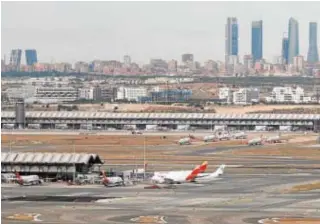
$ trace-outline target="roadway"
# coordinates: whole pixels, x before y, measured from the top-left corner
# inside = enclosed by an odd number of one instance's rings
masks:
[[[147,219],[151,223],[218,223],[223,224],[238,223],[258,223],[258,219],[279,217],[283,215],[297,217],[320,217],[320,196],[319,191],[315,191],[286,194],[281,191],[299,183],[319,180],[320,173],[309,171],[299,175],[277,174],[266,175],[262,174],[249,175],[245,174],[231,174],[226,170],[225,175],[218,179],[212,184],[194,184],[178,185],[176,189],[144,189],[142,185],[107,188],[100,186],[69,186],[54,184],[45,186],[23,187],[8,185],[2,185],[2,199],[7,199],[2,201],[2,221],[6,223],[16,223],[9,217],[19,213],[21,220],[21,213],[34,213],[36,217],[44,223],[140,223]],[[8,201],[8,198],[24,196],[31,202],[20,199]],[[53,198],[47,198],[43,196],[56,196]],[[41,196],[42,198],[37,198],[33,196]]]

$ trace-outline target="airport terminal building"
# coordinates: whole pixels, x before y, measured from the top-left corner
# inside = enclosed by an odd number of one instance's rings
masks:
[[[122,113],[100,112],[66,111],[24,111],[24,107],[15,111],[1,111],[1,128],[26,128],[49,129],[63,128],[66,129],[83,129],[83,127],[92,128],[98,127],[103,130],[110,128],[122,129],[126,126],[130,125],[138,129],[146,129],[146,125],[157,125],[162,127],[166,127],[170,129],[178,129],[179,126],[186,125],[197,128],[206,129],[212,129],[216,126],[225,126],[241,130],[254,130],[258,127],[271,127],[275,130],[280,130],[284,129],[297,130],[320,131],[320,114],[226,114],[204,113]]]

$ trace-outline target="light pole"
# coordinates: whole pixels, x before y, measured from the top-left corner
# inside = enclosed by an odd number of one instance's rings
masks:
[[[73,169],[74,167],[73,176],[73,183],[75,184],[76,169],[75,162],[75,145],[73,140]]]
[[[144,136],[144,175],[143,179],[145,180],[146,168],[146,136]]]

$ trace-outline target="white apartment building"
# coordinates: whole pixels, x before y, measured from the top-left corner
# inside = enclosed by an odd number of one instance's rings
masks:
[[[267,102],[287,103],[300,103],[309,102],[307,101],[312,99],[307,97],[306,98],[304,91],[304,89],[298,86],[299,87],[293,88],[295,87],[274,87],[273,89],[270,97],[266,98]]]
[[[299,55],[294,57],[293,58],[293,66],[294,70],[299,71],[301,71],[303,69],[304,65],[304,57]]]
[[[226,101],[229,105],[230,104],[233,102],[233,93],[231,89],[227,87],[222,87],[224,88],[219,88],[219,99],[222,100]]]
[[[242,88],[233,93],[233,103],[239,105],[248,105],[253,103],[254,102],[259,102],[260,94],[260,90],[256,88]]]
[[[147,89],[143,87],[119,87],[117,91],[117,99],[120,100],[126,99],[129,101],[138,101],[139,96],[140,97],[147,96],[148,94]]]
[[[79,95],[78,89],[70,87],[44,87],[40,87],[35,89],[35,97],[37,101],[48,103],[57,102],[68,102],[77,100]]]

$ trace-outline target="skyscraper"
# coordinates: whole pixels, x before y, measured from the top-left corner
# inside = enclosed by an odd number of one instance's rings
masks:
[[[289,28],[289,34],[288,39],[289,37],[288,57],[288,64],[292,64],[293,62],[293,57],[298,56],[299,54],[299,26],[297,20],[293,19],[295,18],[290,18],[289,21],[289,25],[288,30]]]
[[[230,18],[227,18],[226,30],[225,39],[226,43],[225,44],[225,59],[226,65],[229,64],[229,57],[232,56],[238,56],[238,25],[237,18],[233,17],[228,17]]]
[[[11,52],[10,61],[10,65],[16,67],[16,68],[20,67],[21,63],[21,58],[22,50],[20,49],[13,49]]]
[[[309,25],[309,44],[308,55],[307,59],[308,63],[315,63],[319,61],[319,58],[317,46],[317,23],[315,22],[310,22]]]
[[[37,53],[35,49],[27,49],[28,50],[25,50],[26,63],[29,67],[30,66],[34,64],[37,63]]]
[[[252,24],[252,30],[251,49],[251,53],[253,57],[253,61],[261,60],[263,56],[263,24],[262,20],[258,21],[253,21]]]
[[[288,53],[289,45],[289,41],[288,37],[284,37],[282,40],[282,57],[284,64],[288,64]]]

